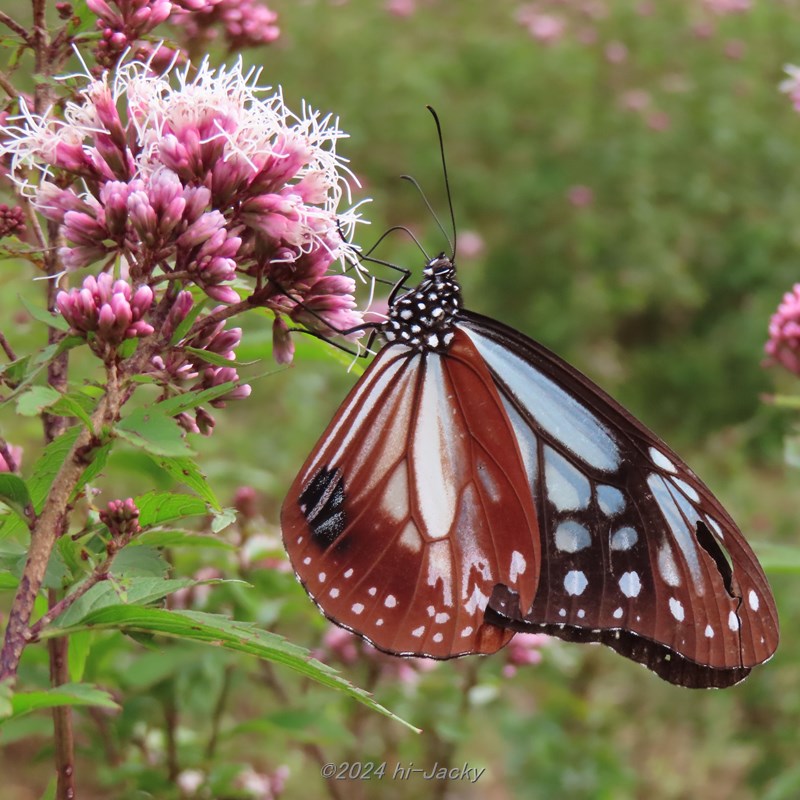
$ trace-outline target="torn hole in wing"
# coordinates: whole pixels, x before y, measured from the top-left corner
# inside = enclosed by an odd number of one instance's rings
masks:
[[[733,578],[732,559],[703,521],[698,520],[696,524],[696,537],[698,542],[714,562],[721,577],[726,591],[731,598],[738,598],[733,589]]]

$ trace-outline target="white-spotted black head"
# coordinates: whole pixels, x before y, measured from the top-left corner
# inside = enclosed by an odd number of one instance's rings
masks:
[[[462,304],[459,284],[456,279],[456,267],[451,259],[442,254],[427,263],[423,271],[424,278],[418,286],[396,299],[390,307],[387,320],[383,326],[383,334],[388,342],[404,344],[422,352],[429,351],[446,352],[454,336],[453,326]]]

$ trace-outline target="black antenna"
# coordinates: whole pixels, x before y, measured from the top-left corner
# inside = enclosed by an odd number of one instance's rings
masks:
[[[426,107],[433,117],[436,125],[438,135],[443,172],[448,203],[453,231],[452,252],[451,260],[455,261],[457,240],[457,231],[453,206],[445,154],[441,124],[438,116],[432,105],[427,105]]]
[[[454,253],[454,245],[427,197],[416,179],[409,175],[400,175],[400,178],[409,182],[416,188],[431,215],[453,251]]]

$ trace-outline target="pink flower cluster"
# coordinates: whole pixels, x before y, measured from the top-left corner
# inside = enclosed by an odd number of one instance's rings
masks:
[[[193,51],[198,45],[205,46],[217,37],[220,27],[230,52],[270,43],[278,39],[277,13],[255,0],[87,0],[88,7],[97,17],[96,25],[102,36],[94,51],[99,65],[107,68],[115,66],[128,50],[132,50],[141,58],[155,58],[163,68],[178,55],[172,48],[149,43],[146,38],[158,25],[167,22],[176,26],[178,40]]]
[[[173,4],[167,0],[109,0],[87,0],[88,7],[97,17],[96,27],[101,31],[101,39],[95,49],[95,53],[99,66],[110,67],[115,65],[124,52],[142,39],[157,26],[167,20],[172,12]]]
[[[20,236],[25,232],[24,216],[23,209],[19,206],[10,207],[3,202],[0,206],[0,239],[12,235]]]
[[[268,44],[276,40],[281,33],[277,23],[277,14],[265,5],[252,0],[177,0],[173,15],[170,21],[180,26],[182,35],[192,42],[200,42],[205,44],[218,38],[218,29],[221,27],[229,52],[237,52],[245,48]]]
[[[793,289],[785,294],[777,310],[773,315],[769,324],[769,339],[765,346],[765,350],[768,356],[768,363],[778,363],[794,374],[800,376],[800,283],[794,285]]]
[[[122,280],[115,281],[109,273],[102,273],[95,279],[92,275],[84,279],[82,288],[59,292],[56,297],[56,305],[64,318],[75,332],[84,335],[95,334],[97,340],[107,345],[114,346],[129,338],[148,336],[154,332],[154,327],[143,320],[153,303],[153,292],[148,285],[141,286],[133,292],[129,283]]]
[[[250,306],[265,306],[276,314],[276,358],[286,364],[293,352],[282,315],[328,335],[362,323],[354,298],[355,280],[343,274],[327,274],[334,264],[351,255],[341,231],[349,231],[357,218],[353,213],[336,214],[340,198],[350,190],[340,172],[345,165],[334,149],[341,134],[333,121],[308,110],[298,119],[284,105],[279,91],[261,100],[254,73],[243,74],[241,64],[215,71],[204,62],[190,80],[188,67],[173,86],[165,76],[154,76],[146,65],[134,61],[118,69],[113,86],[93,80],[76,102],[67,103],[63,121],[24,113],[24,124],[7,128],[0,154],[10,156],[12,174],[46,217],[59,223],[67,243],[60,255],[68,270],[118,261],[133,284],[192,283],[219,303],[236,304],[244,291]],[[91,330],[92,310],[72,301],[62,308],[78,330]],[[39,183],[30,178],[30,166],[42,171]],[[66,182],[84,189],[61,188]]]
[[[110,501],[105,509],[101,510],[99,515],[101,522],[107,526],[113,539],[126,541],[141,531],[138,522],[140,511],[131,497],[125,500],[116,500]]]

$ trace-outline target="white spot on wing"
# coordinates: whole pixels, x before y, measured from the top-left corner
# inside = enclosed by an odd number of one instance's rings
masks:
[[[336,598],[338,597],[340,592],[338,588],[335,587],[331,589],[329,593],[331,597],[335,599]]]
[[[418,627],[412,631],[412,636],[419,638],[422,636],[425,630],[425,626],[420,626]]]
[[[591,537],[588,530],[581,524],[573,520],[567,520],[560,523],[555,532],[555,543],[558,550],[569,553],[575,553],[590,546],[591,542]]]
[[[311,562],[311,557],[305,557],[303,560],[303,564],[305,565],[309,565]]]
[[[669,585],[675,587],[679,586],[681,582],[677,569],[672,551],[669,544],[665,543],[659,548],[658,555],[658,570],[663,580]]]
[[[613,533],[610,539],[610,546],[611,550],[620,551],[626,551],[632,548],[636,543],[638,539],[638,534],[635,529],[628,527],[623,527]]]
[[[511,561],[509,569],[509,580],[515,583],[519,575],[524,573],[526,569],[526,561],[522,553],[516,550],[512,552]]]
[[[655,465],[664,470],[672,473],[676,473],[677,469],[671,460],[666,455],[656,448],[651,446],[649,449],[649,453],[652,460]]]
[[[320,572],[318,576],[318,580],[323,583],[326,579],[326,573],[324,572]]]
[[[588,581],[583,571],[577,570],[571,570],[566,575],[564,579],[564,588],[569,595],[581,595],[588,584]]]
[[[406,525],[401,535],[398,540],[398,544],[415,553],[422,549],[423,542],[413,521],[409,521]]]
[[[471,635],[473,631],[473,627],[471,626],[467,626],[462,630],[461,634],[461,638],[465,638]]]
[[[684,620],[685,615],[684,608],[681,602],[677,599],[673,597],[669,599],[669,605],[670,611],[675,619],[680,622]]]
[[[731,631],[738,631],[740,626],[740,622],[738,617],[735,611],[731,610],[729,614],[728,621],[728,625]]]
[[[384,601],[384,605],[388,608],[392,608],[397,605],[397,601],[395,596],[390,594],[386,597]]]
[[[368,593],[370,596],[374,596],[377,592],[377,588],[373,586],[368,589]]]
[[[447,541],[437,541],[429,545],[427,549],[428,566],[427,579],[427,584],[435,588],[440,580],[442,585],[443,604],[453,607],[453,594],[452,561],[450,548]]]
[[[597,501],[600,508],[603,513],[609,516],[613,516],[620,513],[625,508],[625,500],[624,496],[620,490],[614,487],[606,485],[599,485],[596,489]]]
[[[558,511],[569,511],[582,509],[588,506],[591,495],[591,489],[589,480],[564,458],[552,448],[544,446],[545,462],[545,479],[548,497]]]
[[[621,591],[625,596],[630,598],[638,596],[641,590],[641,582],[637,572],[633,571],[623,573],[618,582]]]
[[[501,493],[498,486],[487,465],[482,459],[476,461],[475,467],[480,483],[492,501],[497,502],[501,501]]]
[[[405,462],[401,461],[397,466],[388,481],[379,506],[391,521],[398,522],[408,517],[408,505],[409,493],[407,469]]]
[[[622,618],[623,614],[623,609],[619,606],[613,613],[613,618],[618,619]]]
[[[714,636],[714,631],[713,627],[709,624],[708,624],[705,629],[705,630],[704,634],[706,638],[713,638]]]
[[[440,612],[435,615],[435,624],[443,624],[448,621],[450,615],[445,612]]]
[[[760,603],[758,596],[755,591],[751,589],[748,594],[748,601],[750,608],[754,611],[758,611]]]
[[[360,615],[363,611],[365,606],[361,603],[354,603],[351,608],[351,609],[355,614]]]
[[[442,642],[443,638],[444,638],[442,633],[438,632],[436,633],[435,633],[433,637],[432,636],[434,642],[438,643]]]
[[[477,610],[483,611],[488,603],[489,597],[483,593],[477,585],[475,585],[471,594],[464,607],[470,615],[474,615]]]
[[[343,576],[346,580],[347,579],[351,577],[354,571],[353,568],[349,568],[344,574]]]
[[[678,478],[671,478],[672,483],[676,485],[688,498],[696,503],[700,503],[700,498],[698,492],[690,485],[684,481]]]

